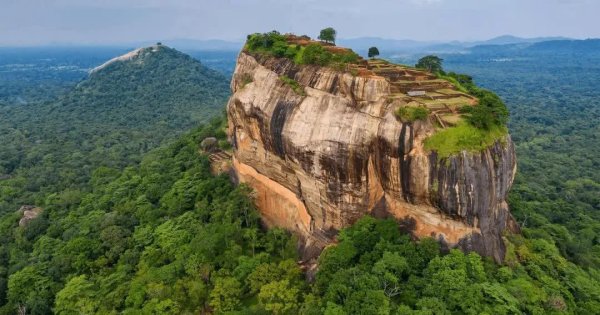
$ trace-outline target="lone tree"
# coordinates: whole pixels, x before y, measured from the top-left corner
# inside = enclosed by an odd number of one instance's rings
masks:
[[[415,65],[417,68],[424,69],[432,73],[436,73],[443,72],[442,65],[443,59],[440,58],[434,55],[429,55],[419,59],[419,60],[417,64]]]
[[[331,27],[329,27],[320,31],[320,36],[319,34],[318,39],[326,42],[327,43],[331,43],[335,44],[336,34],[336,30]]]
[[[379,56],[380,53],[377,47],[370,47],[368,51],[368,57],[371,58],[376,58],[374,57]]]

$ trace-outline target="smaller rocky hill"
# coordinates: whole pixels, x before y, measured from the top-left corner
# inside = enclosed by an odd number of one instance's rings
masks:
[[[210,119],[221,112],[229,94],[227,78],[204,66],[197,60],[174,49],[161,45],[138,49],[109,61],[91,71],[90,75],[69,92],[54,101],[24,106],[5,107],[0,110],[0,142],[4,146],[0,155],[0,176],[8,178],[1,182],[5,187],[12,187],[7,194],[0,194],[0,213],[14,211],[21,205],[37,202],[35,196],[68,188],[78,190],[86,187],[92,171],[102,166],[118,169],[139,161],[143,154],[195,126]]]

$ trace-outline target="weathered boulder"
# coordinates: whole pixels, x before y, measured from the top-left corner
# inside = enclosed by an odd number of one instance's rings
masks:
[[[25,227],[31,221],[35,219],[42,213],[43,209],[39,207],[31,205],[22,205],[18,211],[22,216],[20,220],[19,221],[19,226],[21,227]]]
[[[241,52],[231,84],[233,94],[228,104],[229,133],[234,149],[233,165],[239,181],[247,183],[257,191],[256,201],[266,225],[284,227],[299,234],[304,241],[305,257],[313,257],[334,238],[338,230],[351,224],[366,214],[396,217],[403,227],[418,237],[434,237],[449,246],[472,250],[501,261],[506,253],[502,235],[506,229],[514,226],[506,201],[516,170],[516,158],[510,135],[481,152],[465,152],[440,160],[435,153],[424,150],[423,141],[437,130],[431,120],[402,123],[393,114],[401,100],[390,101],[391,85],[386,78],[376,75],[356,75],[318,66],[298,66],[288,59],[263,56]],[[303,88],[302,92],[282,80],[283,76],[293,79]]]
[[[218,148],[218,140],[214,137],[208,137],[204,139],[203,139],[200,144],[201,149],[206,152],[212,152]]]

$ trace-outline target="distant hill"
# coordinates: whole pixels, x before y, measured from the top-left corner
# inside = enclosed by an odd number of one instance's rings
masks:
[[[362,53],[367,51],[369,47],[376,46],[381,51],[402,51],[418,49],[435,45],[442,44],[442,42],[426,41],[410,40],[388,39],[376,37],[359,37],[361,38],[344,39],[340,39],[336,42],[340,46],[349,47],[359,53]]]
[[[600,53],[600,39],[589,39],[585,40],[563,40],[547,41],[534,44],[527,48],[527,50],[532,51],[536,51],[543,52],[541,51],[568,52],[589,52]]]
[[[514,44],[531,43],[535,43],[548,41],[563,40],[570,40],[569,38],[563,37],[546,37],[526,38],[518,37],[510,35],[499,36],[488,40],[483,41],[469,42],[464,44],[468,46],[487,45],[501,45]]]
[[[437,41],[403,40],[393,39],[387,39],[375,37],[365,37],[349,39],[342,39],[338,40],[338,45],[350,47],[359,53],[365,54],[369,47],[374,46],[378,47],[382,54],[413,53],[443,53],[464,52],[468,51],[471,47],[486,45],[532,44],[546,41],[565,40],[570,40],[564,37],[549,37],[523,38],[510,35],[504,35],[487,40],[481,41],[449,41],[451,42]]]
[[[75,124],[90,129],[90,124],[97,124],[105,129],[118,130],[128,133],[136,131],[147,131],[154,133],[158,129],[167,133],[186,130],[199,123],[207,120],[222,109],[229,92],[227,79],[217,72],[202,66],[200,62],[174,49],[163,46],[154,46],[146,48],[141,48],[114,59],[92,70],[88,78],[77,85],[73,90],[54,102],[44,104],[36,108],[37,118],[32,119],[40,129],[56,130],[52,124],[63,118],[65,123],[58,129],[64,132],[60,137],[67,137]],[[147,141],[158,142],[158,138],[150,139],[159,135],[152,135]],[[78,139],[82,134],[72,135]]]
[[[204,66],[195,59],[174,49],[164,46],[153,46],[139,49],[110,61],[92,71],[88,78],[82,81],[72,90],[54,101],[28,105],[0,107],[0,174],[10,175],[12,179],[0,181],[0,189],[11,187],[10,193],[0,193],[0,212],[14,210],[16,205],[22,203],[31,203],[44,192],[60,191],[69,188],[84,189],[92,171],[101,165],[118,169],[139,161],[142,154],[174,138],[179,134],[213,117],[222,110],[229,94],[229,82],[223,75]]]
[[[560,53],[577,54],[593,54],[600,53],[600,39],[589,39],[585,40],[555,40],[532,43],[524,43],[501,45],[481,45],[470,48],[470,52],[476,54],[530,54],[556,54]]]

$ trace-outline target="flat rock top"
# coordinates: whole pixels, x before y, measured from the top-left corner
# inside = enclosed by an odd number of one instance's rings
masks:
[[[384,60],[373,59],[367,61],[366,65],[358,65],[354,68],[364,68],[376,75],[385,78],[390,84],[390,100],[397,100],[402,101],[409,106],[419,106],[426,107],[434,118],[442,128],[456,124],[462,119],[459,110],[461,106],[473,106],[478,104],[477,98],[460,91],[450,82],[425,71],[410,67],[390,63]]]

